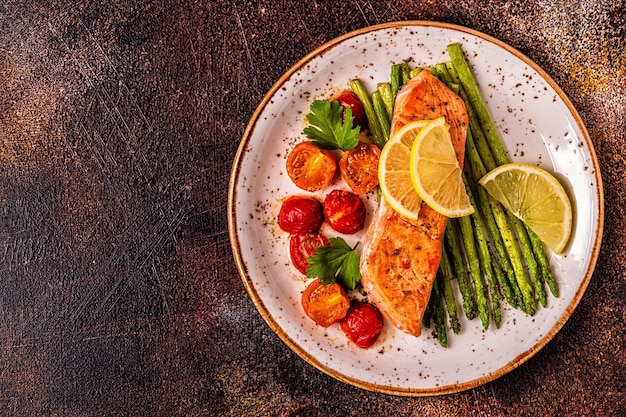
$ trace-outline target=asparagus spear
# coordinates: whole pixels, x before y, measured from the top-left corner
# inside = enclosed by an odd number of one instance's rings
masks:
[[[452,221],[448,220],[444,234],[445,249],[449,251],[452,266],[462,297],[462,301],[463,309],[467,318],[470,320],[476,316],[476,304],[472,290],[468,280],[468,278],[463,257],[455,230],[453,228]]]
[[[414,67],[416,68],[411,69],[409,73],[409,78],[412,78],[420,72],[421,72],[423,68],[419,67]]]
[[[455,83],[449,73],[445,63],[439,63],[434,66],[437,75],[440,79],[442,81],[449,86]]]
[[[383,141],[385,143],[389,140],[390,134],[390,120],[386,112],[385,104],[381,96],[380,92],[377,90],[372,93],[371,97],[373,108],[379,123],[382,135]]]
[[[533,250],[538,261],[542,276],[545,282],[546,282],[552,293],[555,297],[559,297],[559,289],[547,256],[544,249],[543,244],[537,235],[532,230],[528,229],[528,233]]]
[[[490,315],[487,303],[487,298],[483,282],[479,259],[474,238],[473,229],[470,216],[466,216],[458,218],[458,222],[460,226],[461,235],[469,268],[469,275],[472,280],[477,304],[477,308],[480,319],[484,329],[488,328],[490,320]]]
[[[498,291],[498,282],[495,276],[495,272],[493,270],[492,263],[489,262],[489,258],[485,258],[485,256],[491,256],[487,245],[485,248],[481,248],[481,252],[479,252],[481,259],[483,259],[484,271],[487,282],[492,308],[492,314],[496,328],[500,328],[502,319],[502,315],[500,299],[500,295]],[[482,227],[482,225],[476,225],[475,228]]]
[[[410,79],[410,70],[409,65],[405,62],[404,62],[400,64],[400,73],[402,81],[402,84],[406,84]]]
[[[391,86],[389,82],[379,83],[377,86],[377,90],[383,100],[385,107],[387,116],[390,121],[393,114],[393,98],[392,93]]]
[[[401,74],[401,64],[393,64],[391,68],[390,81],[391,90],[392,94],[392,99],[395,104],[395,99],[400,88],[403,84]]]
[[[488,247],[493,262],[491,264],[492,268],[500,289],[504,295],[507,301],[512,307],[516,308],[518,307],[517,300],[517,296],[514,294],[511,286],[499,260],[498,254],[493,252],[492,247]],[[519,296],[521,297],[521,293]]]
[[[432,308],[433,318],[435,326],[435,331],[437,339],[442,347],[446,348],[448,345],[447,335],[445,323],[445,312],[441,301],[441,297],[438,280],[436,280],[433,285],[430,303],[432,303]]]
[[[363,106],[368,122],[369,130],[372,135],[373,142],[381,149],[384,147],[385,141],[380,123],[373,106],[371,99],[362,82],[358,79],[354,79],[350,81],[350,86],[353,92],[357,95]]]
[[[464,89],[468,96],[471,104],[476,112],[486,138],[488,142],[495,161],[499,165],[508,163],[508,156],[492,121],[484,102],[481,97],[480,92],[469,67],[466,62],[464,54],[460,44],[456,43],[446,46],[453,65]]]
[[[545,290],[544,285],[530,240],[527,229],[524,225],[522,221],[511,213],[507,211],[507,213],[510,223],[514,226],[526,264],[527,264],[533,287],[536,295],[543,307],[547,307],[547,296]]]
[[[441,280],[442,284],[441,286],[449,318],[450,327],[455,334],[459,334],[461,327],[458,317],[458,310],[454,293],[451,283],[452,276],[451,278],[449,262],[447,256],[447,252],[442,248],[441,260],[440,261],[437,279]]]
[[[500,298],[497,290],[498,285],[491,265],[492,261],[485,233],[485,228],[482,219],[477,210],[469,216],[471,221],[470,227],[473,231],[476,244],[478,251],[474,255],[478,260],[479,266],[482,266],[482,272],[486,279],[487,284],[486,286],[489,293],[489,298],[491,299],[492,313],[496,327],[500,327],[501,321]],[[477,206],[470,183],[464,173],[463,179],[471,204],[475,207]],[[468,255],[470,258],[471,250]],[[486,302],[486,293],[485,295],[485,304]],[[471,229],[467,232],[471,233]]]

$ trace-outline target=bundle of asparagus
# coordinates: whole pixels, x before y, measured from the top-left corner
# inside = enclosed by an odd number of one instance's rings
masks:
[[[456,335],[461,332],[459,309],[452,283],[455,279],[461,295],[461,310],[470,321],[478,316],[485,330],[492,321],[499,328],[502,320],[501,297],[511,306],[533,316],[537,310],[537,303],[547,307],[546,285],[555,297],[559,296],[558,287],[542,242],[537,235],[487,193],[478,183],[485,174],[496,167],[511,162],[486,107],[460,44],[454,43],[447,46],[450,61],[426,68],[462,98],[466,105],[470,124],[467,137],[463,179],[470,200],[476,209],[472,215],[449,220],[445,233],[443,253],[424,322],[427,327],[433,321],[438,342],[444,347],[448,346],[447,331],[448,326]],[[353,79],[349,85],[362,102],[367,116],[372,141],[382,148],[389,139],[394,100],[399,88],[423,68],[410,68],[406,62],[392,64],[389,81],[380,83],[370,95],[360,80]],[[446,315],[449,323],[446,327]]]

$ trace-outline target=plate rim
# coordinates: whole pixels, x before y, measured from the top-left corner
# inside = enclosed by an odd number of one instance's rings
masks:
[[[401,396],[428,396],[450,394],[478,387],[494,380],[510,372],[523,364],[549,343],[569,319],[579,303],[590,281],[596,266],[602,242],[604,219],[604,194],[601,171],[589,132],[575,107],[559,85],[536,63],[514,47],[492,36],[471,28],[451,23],[425,20],[403,20],[368,26],[345,33],[318,46],[298,60],[285,72],[278,79],[264,95],[247,123],[233,161],[229,183],[227,207],[229,239],[236,267],[248,295],[258,312],[274,333],[295,353],[306,362],[322,372],[344,383],[370,391]],[[484,40],[507,51],[536,71],[550,86],[561,99],[580,130],[593,166],[593,175],[596,181],[594,192],[598,202],[596,233],[592,246],[588,267],[572,299],[561,316],[547,333],[530,348],[518,355],[496,371],[471,380],[449,385],[426,388],[397,387],[371,383],[347,376],[321,363],[297,344],[278,323],[274,320],[255,289],[241,253],[239,237],[237,233],[237,216],[235,204],[240,171],[254,128],[267,104],[290,77],[318,56],[348,39],[381,30],[406,27],[434,27],[468,34]]]

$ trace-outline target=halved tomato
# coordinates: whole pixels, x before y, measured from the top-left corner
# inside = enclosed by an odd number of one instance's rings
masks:
[[[306,270],[308,266],[307,259],[309,256],[315,253],[317,248],[323,246],[328,245],[329,243],[328,239],[320,233],[298,233],[290,236],[289,248],[291,261],[295,268],[299,270],[302,274],[306,275]]]
[[[326,221],[336,232],[347,234],[353,234],[362,229],[364,226],[366,214],[366,209],[364,203],[355,193],[345,190],[335,189],[324,199],[323,206],[323,213]]]
[[[297,144],[287,157],[286,168],[288,175],[296,186],[307,191],[318,191],[324,189],[332,183],[337,167],[337,163],[334,156],[330,151],[318,148],[310,140]]]
[[[342,178],[357,195],[364,195],[373,190],[378,184],[378,166],[381,153],[380,148],[373,144],[360,141],[356,147],[345,152],[340,159],[339,166]]]
[[[337,283],[333,283],[325,285],[317,278],[306,288],[302,295],[302,305],[306,314],[319,325],[326,328],[344,318],[350,307],[350,301],[347,295],[341,286]]]

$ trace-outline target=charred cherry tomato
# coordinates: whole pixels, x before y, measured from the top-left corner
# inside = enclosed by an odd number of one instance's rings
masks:
[[[329,244],[328,238],[318,233],[298,233],[291,236],[289,245],[290,251],[290,255],[292,263],[301,273],[306,275],[306,270],[308,266],[307,258],[314,253],[318,247],[324,246]]]
[[[373,190],[378,184],[378,165],[381,152],[377,145],[363,142],[359,142],[356,147],[343,153],[339,163],[341,175],[344,180],[357,195],[364,195]]]
[[[357,95],[353,91],[349,90],[343,90],[337,98],[340,104],[344,107],[343,119],[345,122],[345,108],[348,107],[351,109],[353,117],[353,126],[356,127],[357,125],[364,129],[368,127],[366,115],[362,104]]]
[[[302,303],[305,313],[314,321],[319,325],[326,328],[344,318],[350,307],[350,301],[342,287],[336,283],[325,285],[317,278],[304,291],[302,297]]]
[[[288,156],[286,164],[287,173],[296,186],[307,191],[318,191],[324,189],[332,182],[337,168],[337,164],[333,155],[330,151],[321,149],[316,146],[310,141],[307,141],[297,144]]]
[[[369,348],[376,342],[382,330],[383,325],[383,321],[381,313],[374,305],[364,302],[353,302],[347,314],[340,322],[340,326],[346,335],[358,346],[362,348]]]
[[[317,231],[320,227],[323,221],[323,208],[321,202],[314,198],[308,197],[292,196],[283,202],[279,213],[278,220],[279,226],[285,231],[290,233],[311,232]]]
[[[350,234],[356,233],[364,227],[366,212],[365,206],[359,196],[349,191],[341,190],[333,190],[325,199],[323,205],[323,213],[326,220],[333,229],[339,233]]]

